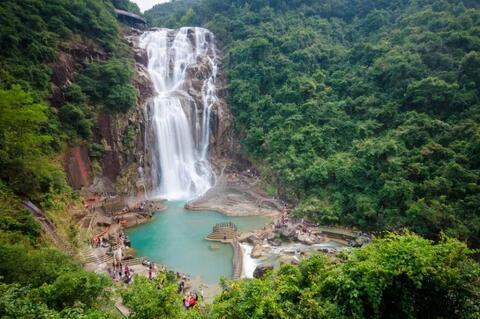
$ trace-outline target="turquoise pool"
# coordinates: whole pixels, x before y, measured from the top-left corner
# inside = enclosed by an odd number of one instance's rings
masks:
[[[128,230],[127,233],[138,256],[145,256],[158,263],[165,265],[173,270],[183,272],[195,277],[200,277],[204,283],[217,283],[221,276],[231,277],[233,251],[230,245],[203,240],[211,231],[214,224],[229,221],[235,223],[240,231],[259,229],[269,222],[269,218],[261,216],[237,217],[229,217],[216,212],[206,211],[190,211],[183,209],[185,202],[169,202],[166,210],[156,214],[151,222]],[[220,247],[217,249],[211,249],[212,245]]]

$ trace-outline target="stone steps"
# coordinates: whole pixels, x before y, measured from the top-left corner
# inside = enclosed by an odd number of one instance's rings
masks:
[[[141,265],[144,260],[148,258],[145,257],[137,257],[132,259],[122,260],[122,264],[125,265],[132,266],[137,265]]]
[[[227,241],[229,238],[230,240],[235,238],[236,236],[236,232],[231,230],[227,230],[227,231],[214,232],[208,235],[207,238],[207,239],[212,240],[224,240],[226,236]]]

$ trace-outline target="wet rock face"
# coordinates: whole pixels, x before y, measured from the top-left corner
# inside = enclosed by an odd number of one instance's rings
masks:
[[[223,70],[219,69],[217,72],[217,76],[215,84],[218,100],[213,104],[210,116],[210,133],[209,150],[210,160],[214,166],[219,166],[215,163],[231,155],[232,150],[233,138],[232,128],[233,130],[233,122],[231,113],[223,97],[225,84]],[[187,79],[184,86],[189,88],[188,93],[193,97],[197,112],[196,116],[200,117],[203,112],[204,103],[202,95],[203,85],[206,79],[210,77],[213,71],[211,65],[206,57],[202,57],[197,60],[197,64],[192,66],[187,69]],[[197,141],[200,139],[198,132],[193,132],[194,140]]]

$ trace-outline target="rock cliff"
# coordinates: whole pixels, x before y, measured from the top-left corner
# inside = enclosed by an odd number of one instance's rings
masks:
[[[125,27],[123,31],[124,38],[130,47],[135,64],[135,74],[134,85],[137,90],[137,100],[136,107],[125,114],[115,114],[102,112],[97,115],[94,131],[93,143],[101,145],[103,150],[101,157],[92,162],[88,156],[89,145],[72,145],[65,156],[65,167],[70,185],[77,189],[81,189],[87,194],[96,193],[125,194],[129,196],[136,196],[150,190],[152,183],[150,179],[152,151],[153,140],[150,128],[148,102],[155,92],[147,71],[148,55],[138,44],[142,32],[132,28]],[[221,64],[217,71],[216,84],[218,99],[212,107],[210,122],[209,158],[218,175],[232,156],[233,148],[233,119],[225,100],[225,80]],[[64,101],[62,88],[71,82],[79,65],[91,60],[105,58],[105,54],[91,43],[77,45],[61,54],[54,68],[55,89],[52,98],[52,105],[61,105]],[[185,104],[185,111],[190,121],[195,122],[196,117],[200,117],[203,111],[202,82],[211,75],[213,71],[210,63],[203,59],[198,59],[197,63],[187,69],[187,80],[185,84],[192,98]],[[191,133],[196,143],[202,138],[192,124],[194,132]],[[220,51],[214,53],[220,56]],[[215,41],[210,38],[206,41]]]

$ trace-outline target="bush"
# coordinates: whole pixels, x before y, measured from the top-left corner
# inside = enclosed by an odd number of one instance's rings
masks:
[[[85,113],[86,106],[82,106],[71,104],[66,104],[60,109],[59,113],[59,117],[63,124],[68,128],[72,130],[82,138],[87,139],[92,136],[92,124],[91,120],[87,119]]]
[[[115,112],[126,112],[135,105],[136,99],[136,90],[131,84],[134,72],[131,64],[127,60],[121,59],[111,59],[107,61],[89,64],[79,77],[78,82],[82,89],[89,97],[92,102],[104,105],[109,110]]]

